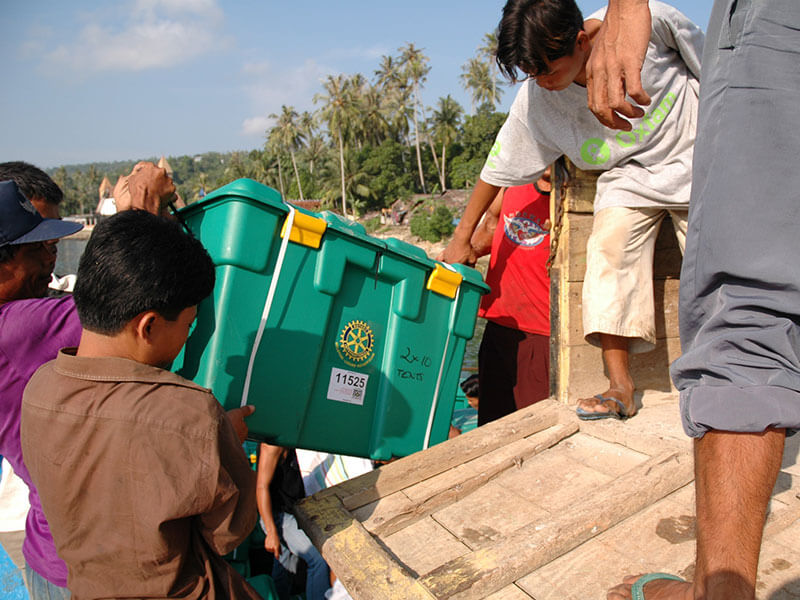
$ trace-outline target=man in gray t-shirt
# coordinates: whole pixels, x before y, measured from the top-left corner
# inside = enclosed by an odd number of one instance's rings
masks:
[[[606,10],[597,11],[584,22],[577,5],[570,0],[542,0],[538,2],[511,0],[505,6],[499,30],[498,61],[511,82],[519,80],[517,68],[527,75],[503,125],[452,240],[440,257],[449,262],[471,262],[468,239],[498,188],[534,182],[555,159],[564,154],[581,169],[603,171],[598,180],[593,231],[587,249],[587,271],[583,290],[584,334],[588,342],[601,346],[610,381],[608,389],[592,398],[579,399],[577,413],[583,419],[631,417],[636,411],[633,396],[635,387],[628,368],[628,352],[644,352],[655,348],[655,326],[652,285],[652,263],[655,238],[665,214],[670,213],[682,249],[685,231],[691,182],[691,169],[697,110],[703,32],[676,9],[659,2],[651,2],[652,26],[643,68],[643,83],[653,98],[650,110],[634,122],[632,131],[615,131],[602,126],[587,108],[585,65],[592,52],[594,38],[601,25]]]

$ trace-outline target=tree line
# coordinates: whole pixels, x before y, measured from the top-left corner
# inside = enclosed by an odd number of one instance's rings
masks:
[[[280,112],[269,116],[274,123],[265,133],[264,147],[255,150],[168,157],[178,191],[186,202],[193,202],[208,192],[239,177],[248,177],[279,190],[285,199],[319,199],[325,208],[334,208],[349,216],[383,208],[418,194],[435,194],[473,186],[506,114],[496,110],[503,91],[494,60],[497,42],[495,34],[486,34],[475,56],[462,65],[461,83],[472,101],[469,113],[449,94],[427,107],[423,101],[424,87],[431,66],[424,50],[409,42],[393,55],[383,55],[369,79],[362,74],[328,76],[313,99],[315,110],[300,113],[291,106],[283,105]],[[119,175],[128,173],[137,160],[57,167],[49,172],[65,192],[64,214],[91,212],[98,198],[97,191],[104,175],[113,185]],[[157,156],[142,159],[157,162]]]

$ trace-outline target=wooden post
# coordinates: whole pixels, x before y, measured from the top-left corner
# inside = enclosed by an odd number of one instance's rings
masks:
[[[584,339],[582,321],[582,289],[586,266],[586,244],[592,229],[594,198],[598,173],[580,170],[564,158],[564,167],[554,169],[551,220],[557,228],[559,206],[562,211],[557,238],[557,253],[553,262],[551,273],[551,391],[555,398],[564,403],[573,404],[581,397],[588,397],[604,391],[608,385],[599,348],[590,345]],[[654,264],[654,290],[656,317],[656,349],[648,353],[631,355],[631,372],[638,390],[650,389],[668,391],[672,389],[667,366],[680,355],[677,315],[678,290],[681,256],[670,220],[665,217],[657,240]]]

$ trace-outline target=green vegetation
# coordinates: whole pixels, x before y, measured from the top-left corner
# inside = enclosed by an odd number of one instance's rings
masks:
[[[435,205],[429,201],[422,207],[415,212],[409,223],[411,233],[421,238],[430,242],[437,242],[451,234],[454,229],[452,212],[445,206]]]
[[[495,110],[501,94],[494,64],[495,38],[487,33],[475,57],[464,64],[461,81],[472,99],[473,113],[464,117],[464,110],[450,95],[438,99],[433,107],[425,107],[422,98],[429,65],[423,50],[410,43],[399,49],[396,56],[383,56],[370,81],[361,74],[330,76],[323,84],[323,92],[313,97],[317,110],[300,114],[292,106],[282,106],[279,114],[270,115],[275,124],[266,131],[264,148],[245,151],[167,157],[178,191],[186,202],[193,202],[209,191],[244,176],[278,189],[286,199],[321,199],[323,208],[335,209],[348,216],[359,215],[411,199],[414,194],[433,194],[473,185],[506,115]],[[49,172],[65,192],[64,214],[93,212],[98,200],[98,188],[105,175],[113,186],[120,175],[129,173],[136,160],[118,162],[63,166]],[[440,229],[427,222],[446,219],[443,212],[433,209],[422,228],[430,236]],[[158,157],[143,157],[139,160],[158,161]]]
[[[364,227],[367,233],[371,234],[377,231],[382,227],[381,220],[380,216],[374,216],[360,222]]]

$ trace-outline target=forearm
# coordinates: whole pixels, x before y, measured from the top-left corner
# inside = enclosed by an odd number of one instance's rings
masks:
[[[449,263],[461,263],[469,265],[474,264],[476,258],[470,244],[472,236],[482,216],[497,194],[499,187],[489,184],[479,179],[471,195],[470,199],[447,247],[439,254],[438,259]]]
[[[500,191],[492,202],[479,225],[472,236],[470,243],[476,257],[485,256],[491,252],[492,243],[502,210],[503,190]]]
[[[256,491],[257,509],[262,521],[264,522],[266,528],[271,525],[273,530],[275,527],[272,509],[272,503],[268,487],[265,489],[259,486]]]
[[[488,183],[479,179],[472,193],[459,223],[454,231],[453,238],[465,242],[469,242],[481,218],[487,210],[501,188]]]

